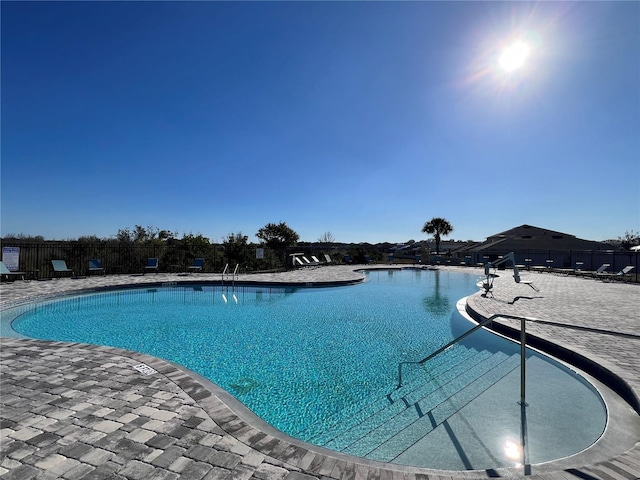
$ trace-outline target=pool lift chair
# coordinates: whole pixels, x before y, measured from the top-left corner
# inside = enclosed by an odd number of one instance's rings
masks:
[[[478,282],[478,286],[484,290],[483,296],[487,296],[491,291],[493,287],[493,283],[494,279],[497,275],[491,272],[492,268],[495,272],[496,267],[509,261],[513,264],[513,276],[516,283],[528,285],[537,292],[541,291],[529,280],[522,280],[520,276],[513,252],[510,253],[493,262],[488,262],[484,264],[485,275],[485,279]]]

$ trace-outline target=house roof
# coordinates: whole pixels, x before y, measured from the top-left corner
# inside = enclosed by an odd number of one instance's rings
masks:
[[[525,224],[491,236],[481,243],[473,247],[468,251],[476,252],[495,249],[505,251],[519,251],[532,249],[555,250],[608,250],[612,247],[605,243],[581,239],[573,235],[528,225]]]

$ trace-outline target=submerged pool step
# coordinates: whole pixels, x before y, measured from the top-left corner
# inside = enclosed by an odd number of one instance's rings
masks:
[[[513,368],[509,364],[505,370],[499,368],[510,356],[500,352],[493,354],[484,351],[486,357],[482,361],[467,364],[462,372],[458,371],[454,378],[441,378],[437,385],[430,384],[414,390],[384,409],[377,412],[357,425],[345,430],[341,434],[324,444],[327,448],[362,457],[367,457],[375,451],[370,458],[385,461],[393,459],[417,440],[412,440],[414,435],[407,436],[406,429],[416,422],[422,419],[424,424],[418,429],[419,439],[504,376]],[[396,445],[398,439],[402,439],[402,445]],[[387,443],[384,450],[378,448]],[[406,441],[412,442],[405,446]]]
[[[434,430],[453,415],[519,366],[520,360],[519,355],[515,354],[490,363],[494,366],[462,388],[454,392],[445,392],[452,394],[434,406],[432,398],[424,398],[419,401],[411,408],[377,428],[342,451],[350,454],[384,462],[391,462],[406,450]],[[496,359],[503,355],[495,354]]]
[[[359,456],[364,456],[376,447],[390,438],[423,416],[428,416],[431,410],[449,399],[505,360],[508,356],[501,352],[494,354],[486,352],[487,356],[480,362],[468,365],[462,371],[458,370],[454,376],[443,378],[438,382],[426,384],[368,418],[356,426],[344,432],[324,445],[328,448]]]
[[[421,370],[422,375],[415,377],[400,389],[380,391],[378,396],[374,395],[367,399],[349,406],[327,419],[323,420],[321,425],[315,424],[297,434],[297,438],[308,441],[318,445],[323,445],[337,436],[341,435],[344,431],[354,427],[384,409],[397,402],[398,397],[420,389],[430,388],[434,389],[439,388],[439,383],[456,377],[469,368],[469,365],[481,362],[491,355],[485,351],[480,352],[470,349],[464,349],[451,356],[439,365],[432,365],[427,372]],[[401,409],[401,405],[396,405]],[[322,433],[318,434],[319,429]]]

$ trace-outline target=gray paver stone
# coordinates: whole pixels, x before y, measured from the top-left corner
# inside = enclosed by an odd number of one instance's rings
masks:
[[[3,480],[29,480],[37,477],[41,472],[41,471],[29,465],[22,465],[10,471],[1,476]]]
[[[217,467],[213,467],[206,475],[202,480],[230,480],[238,478],[242,478],[240,477],[234,477],[232,472],[228,471],[228,470]],[[249,478],[251,477],[241,477],[243,478]]]
[[[258,467],[254,473],[254,477],[263,480],[283,480],[289,472],[285,469],[271,464],[263,463]]]
[[[180,476],[181,480],[200,480],[213,468],[212,465],[202,462],[194,462],[188,466],[185,470],[183,470]]]
[[[167,448],[163,453],[151,461],[152,464],[163,468],[167,468],[185,453],[186,449],[176,446],[172,446]]]
[[[238,455],[230,453],[225,452],[215,451],[213,455],[209,458],[209,462],[217,466],[227,469],[232,469],[241,462],[242,458]]]
[[[64,474],[63,473],[63,478],[70,480],[78,480],[88,474],[96,468],[87,464],[79,463],[79,464]]]
[[[114,453],[109,451],[97,448],[96,447],[79,458],[80,461],[91,465],[98,466],[103,464],[107,462],[114,457]]]
[[[60,454],[70,458],[78,459],[89,452],[94,448],[84,443],[77,442],[70,445],[64,447],[60,449]]]
[[[130,479],[137,480],[144,480],[148,478],[152,473],[155,469],[155,467],[149,464],[141,462],[136,460],[132,460],[125,465],[122,469],[118,471],[118,474]]]
[[[213,448],[200,445],[195,445],[190,448],[187,451],[184,455],[195,460],[200,461],[209,461],[210,457],[212,460],[217,452]],[[212,461],[212,463],[216,463]]]
[[[298,472],[289,472],[289,473],[285,478],[285,480],[318,480],[317,477],[316,477],[306,474]]]

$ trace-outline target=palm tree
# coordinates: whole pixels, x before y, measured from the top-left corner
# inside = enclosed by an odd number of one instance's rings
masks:
[[[422,233],[433,234],[436,244],[436,253],[439,253],[440,246],[441,236],[446,236],[453,231],[452,225],[445,218],[434,217],[430,221],[425,223],[422,229]]]

